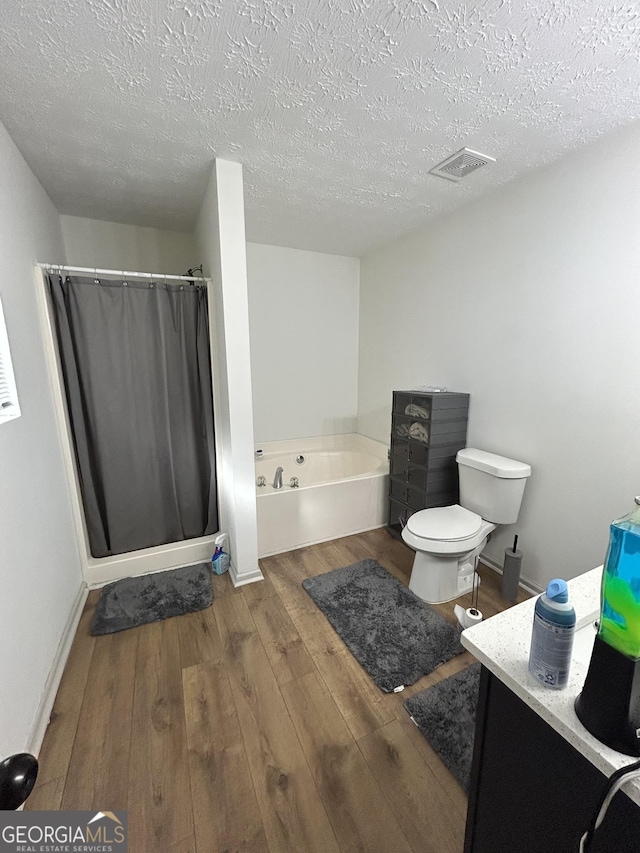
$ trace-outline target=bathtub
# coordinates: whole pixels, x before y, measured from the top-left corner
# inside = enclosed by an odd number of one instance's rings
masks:
[[[255,446],[256,482],[263,476],[267,485],[260,487],[256,485],[258,540],[258,554],[263,557],[383,526],[387,523],[388,462],[386,445],[357,434],[348,434],[266,443]],[[277,467],[283,467],[283,487],[278,490],[272,488]],[[298,478],[299,488],[292,488],[290,482],[293,477]]]

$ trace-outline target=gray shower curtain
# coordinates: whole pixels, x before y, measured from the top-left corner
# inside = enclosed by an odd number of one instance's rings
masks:
[[[97,558],[211,534],[218,530],[213,413],[206,286],[194,285],[169,285],[160,281],[94,279],[89,277],[49,275],[49,283],[91,552]]]

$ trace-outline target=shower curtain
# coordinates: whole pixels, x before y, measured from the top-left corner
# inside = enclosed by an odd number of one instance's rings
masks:
[[[90,277],[52,275],[48,278],[91,553],[97,558],[212,534],[218,529],[213,410],[206,287],[198,285],[169,285],[160,281],[94,279]]]

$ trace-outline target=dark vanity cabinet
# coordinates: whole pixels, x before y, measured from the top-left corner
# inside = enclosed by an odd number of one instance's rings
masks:
[[[482,666],[476,721],[473,763],[469,795],[464,853],[572,853],[579,853],[581,839],[598,809],[606,778],[593,764],[500,680]],[[621,790],[614,796],[601,827],[595,835],[590,853],[638,853],[640,849],[640,808]]]
[[[390,455],[389,500],[388,531],[398,538],[409,516],[414,512],[425,508],[455,504],[458,500],[458,475],[455,459],[457,451],[466,446],[466,438],[469,398],[468,394],[447,392],[394,391],[393,396]]]

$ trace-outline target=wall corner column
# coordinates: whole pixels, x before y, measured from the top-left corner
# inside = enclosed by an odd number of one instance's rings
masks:
[[[258,563],[254,450],[246,249],[242,165],[216,158],[197,221],[196,236],[205,274],[212,277],[209,295],[211,346],[214,376],[214,396],[219,500],[220,504],[220,529],[229,534],[230,572],[234,587],[264,579]]]

